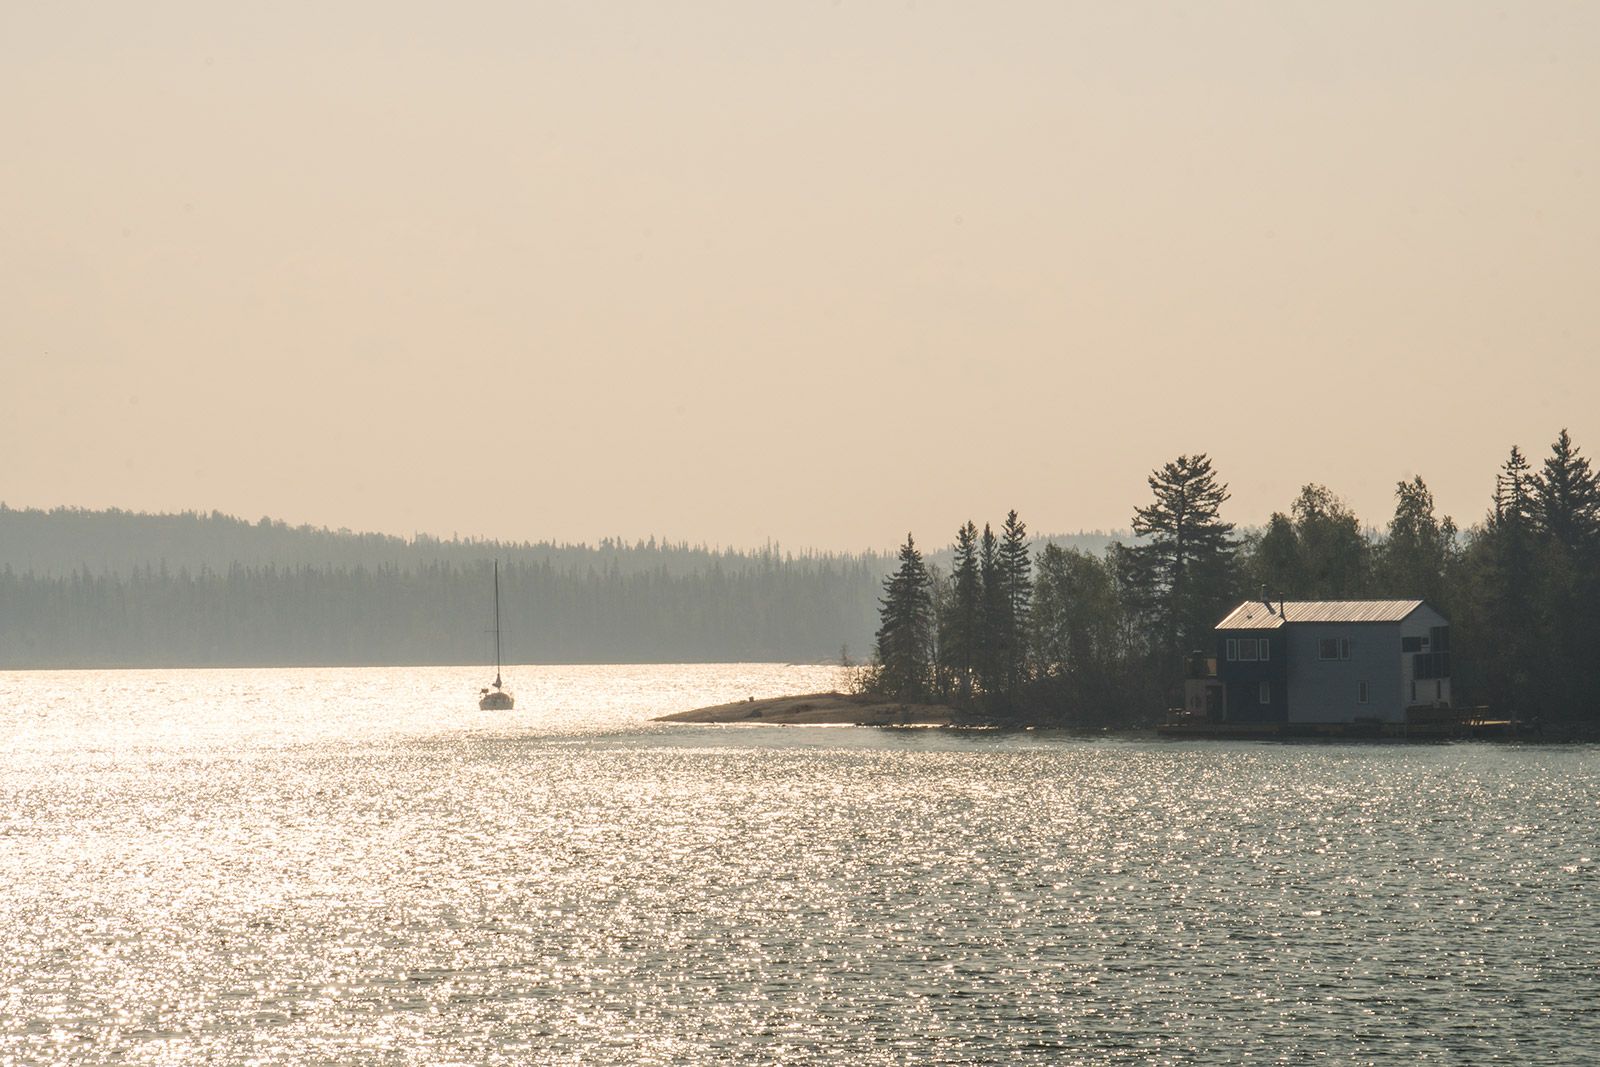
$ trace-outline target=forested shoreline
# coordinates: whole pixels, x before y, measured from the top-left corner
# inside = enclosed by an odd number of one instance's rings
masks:
[[[281,568],[273,564],[194,573],[142,566],[126,577],[78,573],[53,579],[0,570],[0,668],[360,665],[483,663],[492,660],[490,563],[471,564],[434,563],[406,569],[394,565]],[[882,569],[862,559],[795,561],[766,556],[674,575],[666,566],[636,572],[513,562],[501,566],[505,660],[512,663],[824,660],[838,657],[841,634],[854,635],[865,649],[872,630],[872,600]]]
[[[352,534],[212,514],[158,515],[64,509],[48,512],[0,507],[0,668],[475,664],[490,659],[491,560],[501,559],[507,662],[827,661],[877,650],[865,680],[883,693],[951,703],[977,716],[1085,726],[1150,724],[1175,698],[1183,654],[1209,645],[1209,628],[1233,603],[1265,593],[1272,599],[1422,598],[1452,619],[1457,701],[1551,722],[1600,725],[1600,483],[1588,460],[1564,430],[1536,464],[1515,448],[1493,477],[1484,516],[1464,530],[1437,511],[1421,477],[1396,485],[1394,512],[1375,533],[1329,487],[1309,485],[1258,528],[1241,528],[1223,518],[1228,489],[1206,455],[1182,456],[1151,474],[1149,502],[1133,509],[1130,536],[1032,537],[1015,512],[997,530],[968,522],[927,559],[910,539],[899,555],[788,553],[775,546],[748,552],[669,542],[605,540],[594,546]]]
[[[837,661],[843,646],[859,659],[872,647],[879,580],[894,561],[890,553],[791,553],[776,544],[743,551],[660,539],[605,538],[592,545],[357,533],[205,513],[156,514],[72,508],[19,509],[0,504],[0,668],[376,665],[486,662],[492,655],[490,564],[500,560],[504,581],[506,659],[511,662]],[[1114,534],[1059,535],[1061,541],[1099,552]]]
[[[1537,469],[1515,446],[1497,473],[1486,516],[1464,532],[1436,509],[1422,477],[1396,484],[1394,513],[1381,534],[1368,534],[1348,506],[1326,486],[1310,484],[1261,528],[1242,535],[1221,514],[1228,490],[1206,454],[1180,456],[1150,474],[1151,501],[1133,512],[1134,540],[1094,555],[1052,545],[1030,554],[1025,525],[1013,510],[999,531],[968,522],[957,531],[951,567],[929,566],[909,534],[894,572],[884,580],[874,659],[858,680],[864,689],[913,702],[945,701],[976,718],[1077,726],[1148,726],[1178,698],[1185,653],[1213,650],[1212,627],[1232,606],[1249,597],[1296,600],[1426,599],[1452,619],[1456,701],[1587,735],[1600,727],[1600,478],[1564,429]]]

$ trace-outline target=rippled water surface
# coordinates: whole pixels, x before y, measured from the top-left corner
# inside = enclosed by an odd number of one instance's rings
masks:
[[[1600,1062],[1600,753],[1589,747],[1202,744],[1050,735],[650,724],[650,716],[722,700],[832,687],[830,668],[739,665],[514,669],[516,712],[477,712],[478,670],[428,669],[0,673],[0,1062],[656,1063],[1569,1062]]]

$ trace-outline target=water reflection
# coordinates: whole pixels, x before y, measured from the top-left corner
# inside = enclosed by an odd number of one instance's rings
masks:
[[[1595,885],[1600,762],[1589,748],[1206,745],[1092,741],[1048,735],[650,725],[647,716],[746,695],[831,686],[830,668],[734,667],[521,668],[516,713],[479,713],[472,670],[124,672],[0,676],[7,736],[0,815],[0,878],[8,889],[0,970],[0,1051],[16,1059],[447,1062],[1014,1062],[1559,1059],[1600,1039],[1600,919]]]

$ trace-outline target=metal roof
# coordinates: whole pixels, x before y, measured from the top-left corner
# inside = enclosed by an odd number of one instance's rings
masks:
[[[1257,600],[1243,601],[1215,626],[1217,630],[1247,629],[1276,629],[1287,623],[1389,623],[1402,621],[1425,603],[1419,599],[1405,600],[1326,601],[1293,601],[1281,602],[1275,601],[1267,603]]]

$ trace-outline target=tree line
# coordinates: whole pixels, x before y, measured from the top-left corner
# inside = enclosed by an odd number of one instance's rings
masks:
[[[1229,494],[1206,454],[1181,456],[1150,473],[1150,500],[1132,513],[1132,543],[1114,543],[1101,555],[1050,545],[1030,556],[1024,524],[1013,510],[998,533],[967,521],[956,533],[949,569],[929,564],[909,534],[882,589],[874,660],[863,677],[865,687],[902,700],[947,702],[981,717],[1100,726],[1148,724],[1178,697],[1185,653],[1213,649],[1212,627],[1238,601],[1265,594],[1271,599],[1426,599],[1451,618],[1457,702],[1489,704],[1495,711],[1600,731],[1600,476],[1563,429],[1537,469],[1515,446],[1497,474],[1490,506],[1481,522],[1462,532],[1448,515],[1441,517],[1421,476],[1396,484],[1394,512],[1382,534],[1368,534],[1346,503],[1325,486],[1310,484],[1261,528],[1242,534],[1221,515]]]
[[[373,665],[486,663],[493,660],[491,562],[465,564],[437,561],[412,567],[233,565],[221,571],[141,565],[125,576],[78,571],[62,577],[43,577],[0,567],[0,667]],[[507,663],[759,661],[828,661],[853,637],[866,649],[873,629],[873,598],[882,567],[865,559],[792,560],[761,554],[728,566],[718,559],[700,570],[674,574],[667,566],[628,572],[620,566],[563,568],[549,561],[501,563],[504,657]]]
[[[117,510],[13,508],[0,501],[0,668],[134,666],[335,665],[481,662],[490,657],[491,560],[502,563],[506,662],[830,661],[845,647],[862,654],[873,644],[878,581],[893,559],[885,553],[790,553],[774,544],[746,551],[663,539],[602,538],[598,543],[510,542],[419,534],[410,538],[241,519],[220,513],[149,514]],[[1062,542],[1098,550],[1111,539],[1105,534],[1063,535]]]

